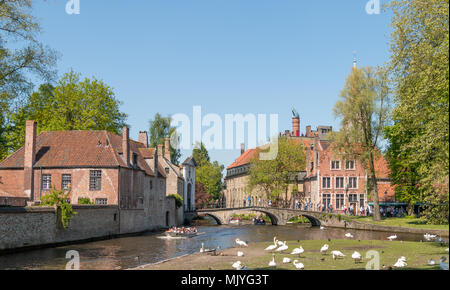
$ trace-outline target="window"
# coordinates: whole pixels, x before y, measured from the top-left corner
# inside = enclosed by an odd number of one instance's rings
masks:
[[[353,160],[349,161],[346,161],[346,170],[354,170],[355,168],[355,161]]]
[[[323,205],[325,205],[328,209],[328,207],[331,202],[331,194],[323,194]]]
[[[360,194],[360,207],[363,208],[364,208],[365,204],[365,201],[364,194]]]
[[[137,167],[138,165],[138,155],[135,153],[133,153],[132,158],[133,166]]]
[[[343,208],[344,204],[344,194],[336,194],[336,209],[340,209]]]
[[[100,191],[101,189],[101,170],[91,170],[90,173],[90,177],[89,190],[92,191]]]
[[[95,200],[95,204],[98,205],[107,205],[107,199],[105,198],[96,198]]]
[[[340,168],[340,161],[336,160],[332,160],[334,161],[331,161],[331,169],[334,170],[339,170]]]
[[[153,182],[154,181],[150,180],[150,189],[153,189]]]
[[[45,190],[50,190],[51,188],[51,175],[49,174],[43,174],[42,177],[42,189]]]
[[[314,162],[311,162],[311,172],[314,168]]]
[[[329,177],[323,177],[322,180],[322,188],[331,188],[331,178]]]
[[[349,184],[348,188],[353,188],[353,189],[357,188],[357,177],[349,177],[349,182],[348,186]]]
[[[344,188],[344,177],[336,177],[336,188]]]
[[[70,198],[66,198],[68,199],[65,199],[65,202],[69,204],[71,203],[71,199]]]
[[[349,194],[349,202],[357,202],[358,200],[357,201],[358,195],[356,194]]]
[[[71,174],[62,174],[62,189],[65,190],[69,190],[71,183]]]

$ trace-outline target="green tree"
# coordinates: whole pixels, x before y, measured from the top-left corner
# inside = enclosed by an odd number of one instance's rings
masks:
[[[389,120],[389,89],[387,84],[386,75],[381,69],[376,71],[371,67],[359,69],[353,68],[340,95],[340,100],[335,104],[334,111],[335,116],[341,119],[341,128],[340,132],[335,132],[331,134],[331,138],[334,142],[334,151],[346,159],[358,159],[365,168],[368,175],[368,191],[374,202],[374,220],[380,220],[379,201],[376,172],[375,167],[375,161],[379,152],[379,143],[383,136],[383,131]]]
[[[409,186],[411,172],[404,168],[414,169],[413,176],[418,189],[411,193],[422,194],[424,200],[428,205],[425,216],[429,222],[440,223],[448,223],[449,203],[449,0],[397,0],[391,2],[389,7],[395,13],[392,20],[391,49],[392,53],[389,66],[391,70],[394,87],[394,98],[396,107],[393,112],[394,125],[390,130],[389,140],[394,148],[391,151],[395,158],[401,160],[404,164],[399,168],[394,163],[391,168],[399,178],[394,181],[402,188]]]
[[[16,108],[21,102],[23,97],[29,94],[33,87],[32,79],[40,79],[48,82],[54,79],[56,73],[53,69],[56,63],[57,56],[55,52],[48,48],[43,46],[36,38],[40,31],[39,25],[35,18],[30,14],[32,7],[31,0],[18,0],[14,1],[0,1],[0,161],[11,151],[8,148],[9,144],[8,135],[13,128],[10,123],[10,114],[15,112]]]
[[[212,200],[218,200],[221,198],[222,186],[222,181],[224,166],[215,161],[211,163],[210,158],[208,151],[205,146],[201,142],[197,142],[193,150],[192,155],[197,165],[196,170],[196,188],[202,189],[206,192],[202,196],[205,201],[207,197]]]
[[[194,147],[192,155],[194,159],[198,166],[200,166],[204,164],[210,163],[210,159],[209,154],[203,143],[197,142],[195,146]]]
[[[161,113],[156,113],[153,119],[150,120],[150,146],[155,147],[160,144],[165,145],[165,138],[169,138],[176,132],[176,128],[171,126],[171,117],[162,117]],[[181,154],[180,150],[170,146],[171,158],[171,163],[178,165]],[[166,148],[163,149],[166,150]]]
[[[51,192],[41,197],[41,206],[56,206],[61,214],[61,221],[63,228],[67,228],[71,219],[73,214],[77,214],[77,212],[74,212],[70,203],[66,202],[69,198],[70,192],[65,192],[62,190],[58,190],[52,189]]]
[[[19,109],[17,113],[12,114],[13,128],[9,136],[9,146],[12,151],[18,149],[24,142],[25,121],[31,119],[38,122],[38,132],[44,131],[67,130],[106,130],[118,134],[125,124],[126,115],[119,110],[120,101],[116,99],[115,95],[112,89],[101,81],[94,78],[92,80],[87,78],[82,81],[80,79],[80,75],[72,71],[70,71],[61,78],[55,87],[48,84],[41,85],[38,90],[29,96],[24,105]]]
[[[268,199],[284,201],[284,205],[287,206],[289,202],[287,197],[289,188],[293,181],[297,182],[296,178],[299,172],[305,171],[306,162],[305,149],[302,143],[299,143],[294,140],[283,137],[278,138],[278,153],[275,159],[271,160],[260,160],[258,154],[251,160],[250,165],[248,188],[249,190],[260,189],[265,193]],[[258,153],[262,151],[258,149]]]

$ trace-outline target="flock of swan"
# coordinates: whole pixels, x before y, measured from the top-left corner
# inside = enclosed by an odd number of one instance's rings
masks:
[[[273,243],[264,249],[266,251],[272,252],[272,259],[269,261],[268,266],[274,268],[278,266],[275,260],[275,253],[285,253],[289,248],[286,241],[281,241],[277,240],[277,236],[273,238]],[[292,258],[284,257],[282,261],[283,264],[288,264],[292,263],[296,270],[305,270],[305,265],[298,260],[291,261]],[[403,268],[407,266],[407,258],[402,255],[393,266],[396,268]],[[296,255],[299,259],[305,251],[302,246],[300,246],[291,250],[290,255]],[[329,252],[334,260],[346,257],[340,250],[334,250]],[[249,269],[240,261],[232,263],[232,267],[237,270],[244,270]],[[351,257],[356,263],[360,263],[362,260],[362,255],[355,250]],[[442,257],[440,260],[440,268],[444,270],[449,270],[449,263],[445,263],[447,257]],[[248,247],[248,243],[237,238],[235,241],[236,245],[240,247]],[[322,255],[327,254],[329,248],[329,244],[325,244],[321,247],[320,252]],[[435,235],[431,235],[427,233],[423,237],[428,241],[432,241],[438,237]],[[392,235],[386,238],[390,241],[396,240],[398,235]],[[350,232],[343,235],[347,238],[355,238]],[[238,250],[237,257],[244,257],[244,252]],[[436,261],[430,259],[427,265],[436,265]],[[449,252],[448,248],[444,251]],[[201,250],[203,249],[203,244]]]

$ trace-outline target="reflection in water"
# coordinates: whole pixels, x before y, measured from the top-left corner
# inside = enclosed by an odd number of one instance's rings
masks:
[[[20,253],[10,254],[0,256],[0,269],[64,269],[68,261],[65,257],[67,251],[72,250],[78,251],[80,255],[80,269],[111,269],[136,267],[140,265],[152,263],[179,256],[198,252],[203,241],[206,248],[214,248],[218,246],[225,248],[234,246],[234,240],[238,237],[244,241],[257,242],[265,241],[272,242],[275,235],[280,240],[344,239],[345,232],[350,232],[354,235],[354,239],[369,240],[385,240],[391,233],[330,228],[323,230],[305,225],[273,226],[269,225],[265,226],[244,225],[240,226],[225,226],[207,225],[198,227],[200,234],[192,238],[184,239],[161,239],[162,233],[148,233],[138,236],[120,238],[109,240],[44,249],[39,249]],[[423,239],[423,235],[398,233],[398,240],[411,241],[419,241]]]

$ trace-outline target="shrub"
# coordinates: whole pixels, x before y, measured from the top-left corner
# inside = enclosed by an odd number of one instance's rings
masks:
[[[183,199],[180,195],[176,194],[170,194],[169,197],[171,197],[175,199],[175,203],[177,208],[180,208],[183,204]]]
[[[75,212],[73,212],[72,206],[67,201],[70,192],[65,193],[64,191],[60,191],[52,189],[50,193],[41,197],[41,206],[56,206],[61,213],[61,221],[63,228],[67,228],[71,218],[73,214],[78,214]]]
[[[91,205],[94,203],[88,198],[79,198],[78,200],[78,204],[85,205]]]

